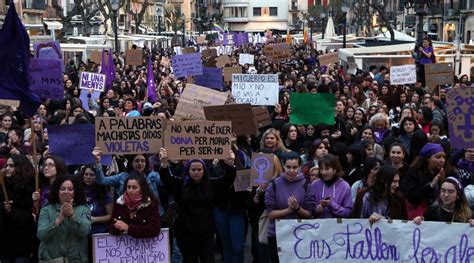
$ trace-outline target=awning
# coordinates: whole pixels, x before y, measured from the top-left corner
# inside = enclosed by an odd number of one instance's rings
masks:
[[[61,22],[57,21],[43,21],[43,23],[47,25],[48,30],[61,30],[63,28],[63,24]]]

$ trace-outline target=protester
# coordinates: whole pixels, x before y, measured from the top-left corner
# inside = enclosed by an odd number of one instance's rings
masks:
[[[49,199],[50,188],[51,188],[55,180],[59,177],[68,175],[67,167],[64,161],[61,157],[50,155],[44,160],[43,167],[43,173],[44,177],[41,177],[40,181],[40,185],[41,189],[34,192],[32,196],[34,202],[39,202],[39,207],[44,207],[47,203]],[[35,211],[38,213],[40,211]]]
[[[86,202],[85,194],[81,184],[78,179],[70,176],[61,176],[56,179],[51,187],[48,204],[41,210],[38,221],[38,225],[37,236],[41,242],[39,248],[39,260],[49,262],[89,262],[88,253],[87,236],[91,229],[91,214]]]

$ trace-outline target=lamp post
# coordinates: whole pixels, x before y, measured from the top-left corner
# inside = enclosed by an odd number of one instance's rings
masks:
[[[120,49],[118,41],[118,18],[117,20],[118,15],[117,14],[120,7],[119,0],[111,0],[111,6],[113,13],[114,21],[113,25],[114,29],[115,47],[115,51],[116,51],[118,55],[120,53]]]
[[[200,37],[202,33],[202,19],[203,18],[199,17],[197,19],[198,33]]]
[[[181,13],[181,15],[183,23],[182,41],[183,48],[184,47],[186,47],[185,38],[185,32],[186,22],[186,18],[184,14],[185,13]]]
[[[326,19],[326,13],[322,12],[321,11],[320,15],[322,27],[322,39],[324,39],[325,30],[326,26],[326,22],[325,17]]]
[[[312,46],[313,36],[313,29],[314,17],[312,16],[309,17],[310,33],[310,37],[308,38],[310,38],[309,42],[310,44],[310,48],[312,48],[313,44]]]
[[[418,15],[417,34],[417,42],[420,46],[422,42],[424,37],[423,25],[423,21],[424,17],[428,14],[425,8],[426,7],[430,8],[432,7],[436,7],[440,4],[440,0],[403,0],[403,3],[408,12],[409,9],[415,9],[416,15],[417,17]]]
[[[341,10],[343,14],[344,18],[343,25],[343,48],[346,48],[346,35],[347,19],[346,17],[349,10],[349,7],[347,3],[345,1],[341,6]]]
[[[162,9],[159,7],[158,7],[156,12],[158,19],[158,34],[160,37],[161,33],[161,29],[162,15]]]

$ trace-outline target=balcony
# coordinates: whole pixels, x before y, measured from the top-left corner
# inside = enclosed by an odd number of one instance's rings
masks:
[[[296,2],[292,2],[290,6],[289,12],[293,13],[295,12],[299,12],[298,4]]]
[[[229,23],[243,23],[248,22],[248,17],[224,17],[223,20],[224,22]]]

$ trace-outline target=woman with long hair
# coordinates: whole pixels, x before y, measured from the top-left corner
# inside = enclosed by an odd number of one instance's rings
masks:
[[[87,237],[91,228],[91,216],[89,208],[87,206],[85,194],[78,177],[62,176],[56,179],[51,187],[48,204],[42,208],[39,216],[37,236],[41,242],[39,249],[39,261],[66,262],[81,262],[85,263],[89,262],[88,255],[88,246]]]
[[[303,167],[303,171],[302,171],[306,178],[308,178],[309,172],[310,169],[315,166],[319,166],[319,160],[325,155],[329,153],[329,144],[327,141],[323,140],[315,140],[311,145],[308,150],[308,152],[306,160]]]
[[[34,219],[32,214],[33,202],[30,197],[34,190],[34,170],[30,161],[26,156],[13,154],[9,157],[3,171],[6,177],[3,181],[7,196],[2,191],[0,195],[0,234],[3,238],[0,239],[0,262],[10,263],[21,262],[30,262],[30,256],[34,250],[36,227]]]
[[[64,161],[61,157],[50,155],[44,161],[42,165],[42,171],[43,177],[40,178],[40,190],[35,191],[33,194],[33,202],[39,202],[39,207],[43,207],[48,203],[49,197],[50,189],[54,182],[57,177],[68,175],[67,167]],[[35,211],[38,213],[40,211]]]
[[[116,201],[114,205],[112,216],[113,221],[110,222],[109,229],[109,233],[116,235],[127,234],[135,238],[149,238],[157,236],[160,232],[161,228],[159,210],[159,203],[155,198],[152,191],[150,189],[145,177],[137,174],[127,177],[125,182],[126,188],[125,192]]]
[[[263,134],[260,143],[260,149],[266,148],[270,148],[271,149],[273,154],[274,154],[279,158],[281,158],[282,154],[289,151],[284,145],[282,139],[281,139],[279,131],[273,128],[268,128]]]

